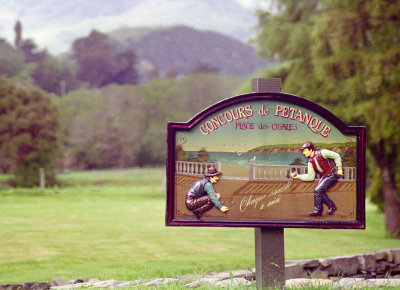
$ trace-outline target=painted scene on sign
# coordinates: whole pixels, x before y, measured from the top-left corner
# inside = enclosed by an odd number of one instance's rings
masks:
[[[260,220],[319,221],[351,222],[356,220],[357,210],[357,140],[355,136],[342,134],[340,130],[320,115],[301,106],[276,100],[257,100],[229,106],[204,118],[189,130],[175,131],[174,190],[174,217],[181,220]]]

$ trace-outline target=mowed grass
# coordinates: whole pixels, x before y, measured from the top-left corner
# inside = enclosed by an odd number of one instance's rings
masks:
[[[43,193],[38,189],[20,189],[10,188],[4,185],[8,177],[0,176],[0,199],[0,284],[34,281],[48,281],[56,277],[67,279],[80,278],[89,278],[125,280],[160,277],[178,277],[185,274],[199,275],[215,271],[229,271],[254,267],[254,228],[165,227],[165,192],[162,187],[165,170],[160,168],[77,172],[57,175],[64,186],[48,189]],[[385,232],[383,215],[377,212],[375,206],[367,205],[367,230],[345,230],[285,229],[285,259],[303,259],[360,253],[399,246],[399,240],[388,238]]]

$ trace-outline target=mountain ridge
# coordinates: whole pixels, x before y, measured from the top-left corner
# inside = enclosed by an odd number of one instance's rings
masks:
[[[204,30],[211,30],[219,32],[240,40],[245,41],[254,36],[257,19],[254,11],[242,5],[236,0],[204,0],[200,1],[194,0],[117,0],[105,2],[98,0],[88,1],[72,0],[68,1],[58,0],[44,0],[40,1],[26,0],[18,1],[0,1],[0,31],[1,37],[5,37],[11,43],[14,39],[14,26],[16,21],[20,20],[23,26],[23,38],[32,38],[40,48],[47,48],[52,54],[66,53],[71,46],[73,40],[88,35],[92,29],[105,33],[124,27],[151,27],[184,25]]]
[[[248,76],[254,73],[258,68],[265,68],[268,62],[258,57],[254,48],[231,37],[214,31],[204,30],[197,29],[183,25],[179,25],[170,27],[148,28],[144,27],[112,31],[109,35],[123,46],[134,50],[140,60],[144,60],[151,64],[161,72],[165,73],[170,70],[175,70],[180,74],[187,74],[194,70],[199,64],[205,64],[217,68],[218,72],[241,76]]]

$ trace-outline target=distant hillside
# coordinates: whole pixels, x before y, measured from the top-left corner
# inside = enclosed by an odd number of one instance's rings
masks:
[[[273,145],[269,145],[261,146],[250,150],[247,152],[255,153],[266,152],[271,153],[288,152],[301,153],[300,147],[304,144],[302,143],[300,144],[291,144]],[[315,146],[316,150],[324,149],[328,149],[334,151],[338,153],[345,153],[347,148],[345,143],[334,143],[330,144],[320,143],[316,143]]]
[[[132,47],[135,51],[140,59],[150,63],[159,70],[163,72],[173,69],[177,71],[181,74],[187,74],[200,64],[206,64],[218,68],[219,72],[240,76],[248,76],[255,72],[258,68],[265,68],[268,64],[268,62],[257,57],[255,49],[235,39],[216,32],[206,31],[202,31],[192,28],[184,26],[175,26],[170,28],[148,29],[144,28],[136,29],[131,29],[125,28],[112,33],[109,35],[126,46]]]

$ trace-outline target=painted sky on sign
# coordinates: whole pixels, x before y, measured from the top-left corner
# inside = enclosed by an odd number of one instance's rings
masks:
[[[246,152],[259,146],[303,143],[307,141],[311,141],[315,143],[344,143],[350,139],[355,141],[354,137],[344,135],[331,123],[316,113],[303,107],[285,102],[265,100],[266,101],[258,101],[248,102],[227,107],[205,118],[189,131],[176,132],[177,145],[182,145],[184,151],[197,151],[203,148],[208,151],[223,152]],[[325,138],[321,133],[314,133],[305,122],[300,122],[300,118],[292,119],[282,117],[283,112],[276,113],[284,106],[289,107],[310,115],[317,118],[321,122],[320,129],[325,123],[331,130]],[[237,120],[230,122],[226,122],[223,116],[222,121],[227,124],[219,126],[215,131],[208,130],[212,125],[209,121],[207,129],[207,121],[233,110],[250,105],[253,113],[251,117],[244,118]],[[250,112],[247,106],[247,110],[243,111],[245,114]],[[206,136],[202,131],[209,133]],[[291,118],[295,118],[294,114]]]

